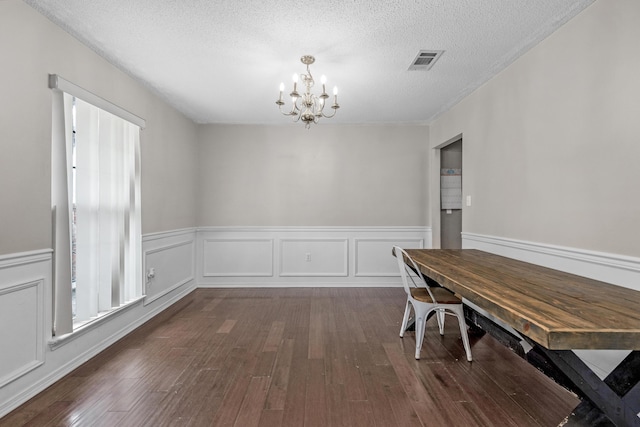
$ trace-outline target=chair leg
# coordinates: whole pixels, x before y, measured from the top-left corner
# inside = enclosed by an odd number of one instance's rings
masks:
[[[436,315],[439,328],[439,331],[440,335],[444,335],[445,315],[445,310],[443,309],[437,309],[436,311]]]
[[[415,359],[418,360],[420,359],[420,354],[425,332],[425,318],[416,316],[415,329],[416,348],[415,351]]]
[[[399,336],[402,337],[407,327],[411,309],[411,305],[409,300],[407,300],[405,311],[400,331]]]
[[[454,310],[458,319],[461,336],[466,354],[467,359],[470,363],[472,360],[472,358],[466,323],[464,316],[464,311],[461,305]]]
[[[415,318],[415,336],[416,342],[415,359],[418,360],[420,359],[421,348],[423,343],[426,327],[426,321],[428,314],[430,310],[426,310],[419,306],[414,308]]]

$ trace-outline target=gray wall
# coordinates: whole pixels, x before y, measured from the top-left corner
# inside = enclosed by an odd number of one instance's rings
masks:
[[[363,226],[420,226],[428,224],[427,145],[427,126],[342,126],[320,125],[307,130],[300,124],[293,126],[267,126],[207,125],[200,128],[200,194],[201,200],[199,224],[203,226]]]
[[[464,207],[463,232],[467,232],[640,257],[640,200],[637,196],[640,182],[640,57],[637,46],[640,35],[640,3],[636,0],[601,1],[596,2],[430,125],[430,143],[434,148],[462,133],[464,142],[463,165],[463,192],[472,196],[472,207]],[[432,180],[437,165],[432,158]],[[434,236],[439,234],[434,223]]]
[[[148,125],[141,133],[142,168],[142,217],[144,234],[203,225],[319,225],[428,225],[427,146],[428,130],[426,126],[316,126],[307,131],[300,125],[266,126],[196,125],[131,78],[116,68],[21,1],[0,1],[0,50],[7,59],[0,68],[0,76],[4,82],[0,115],[0,201],[0,255],[51,247],[50,193],[51,155],[51,91],[47,86],[47,74],[55,73],[145,119]]]
[[[51,93],[47,86],[47,73],[56,73],[148,120],[142,138],[143,233],[203,225],[434,225],[434,236],[439,235],[438,164],[426,145],[436,147],[460,134],[464,139],[464,193],[473,197],[473,206],[464,208],[463,231],[636,256],[640,255],[637,239],[640,202],[636,196],[639,180],[640,136],[640,61],[635,44],[640,38],[640,3],[634,0],[598,1],[429,126],[319,126],[307,131],[300,126],[197,126],[19,0],[0,0],[0,49],[5,59],[0,74],[4,83],[0,115],[0,255],[50,247],[50,143]]]
[[[0,1],[0,50],[2,57],[0,76],[3,85],[0,97],[0,199],[0,255],[47,248],[51,248],[50,191],[51,157],[51,90],[47,87],[49,73],[55,73],[145,119],[148,127],[141,133],[143,233],[195,226],[196,192],[196,125],[168,106],[135,81],[111,65],[21,1],[15,0]]]

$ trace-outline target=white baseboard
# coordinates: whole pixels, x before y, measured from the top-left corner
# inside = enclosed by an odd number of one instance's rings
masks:
[[[303,281],[289,282],[282,281],[264,282],[266,281],[254,282],[245,282],[237,281],[230,283],[222,281],[211,284],[199,284],[198,288],[216,289],[217,288],[262,288],[352,288],[360,287],[375,288],[401,287],[402,283],[397,280],[391,280],[383,281],[379,280],[366,282],[362,281],[345,282],[333,281],[314,281],[307,280]]]

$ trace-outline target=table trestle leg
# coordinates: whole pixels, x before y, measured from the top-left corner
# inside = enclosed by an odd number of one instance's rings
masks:
[[[536,344],[537,348],[559,369],[571,380],[581,397],[586,398],[617,426],[640,426],[640,351],[633,351],[603,381],[573,352],[569,350],[549,350]],[[584,414],[586,405],[581,404],[574,414],[580,413]],[[566,425],[572,425],[570,417]],[[585,412],[589,412],[587,407]]]

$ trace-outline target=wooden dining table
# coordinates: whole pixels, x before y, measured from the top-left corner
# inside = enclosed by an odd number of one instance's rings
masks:
[[[445,249],[407,249],[407,253],[413,258],[423,274],[515,330],[573,383],[574,391],[579,394],[590,411],[599,411],[617,426],[640,426],[640,292],[634,290],[474,249],[449,250]],[[630,350],[628,355],[603,381],[572,351],[577,349],[609,349]]]

